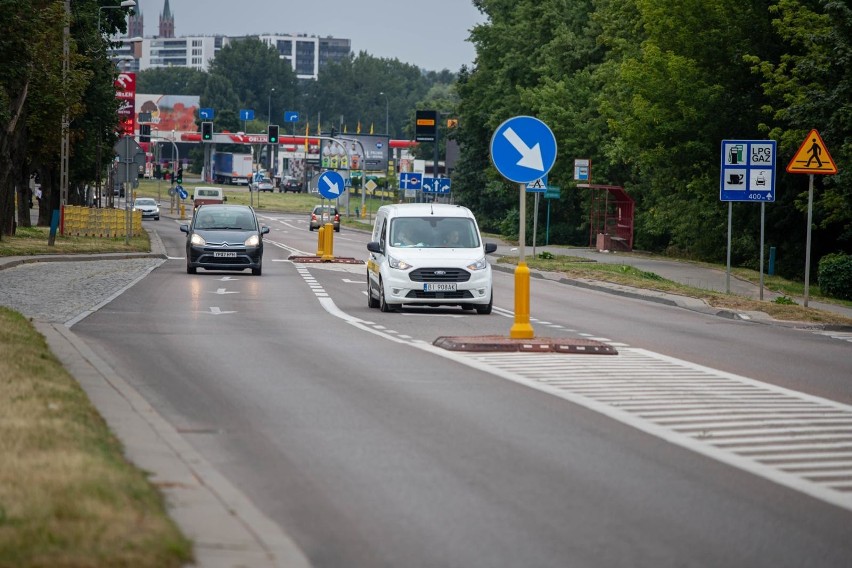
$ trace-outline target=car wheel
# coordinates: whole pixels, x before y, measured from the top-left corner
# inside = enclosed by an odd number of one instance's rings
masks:
[[[312,231],[314,230],[313,227],[314,226],[309,225],[309,231],[313,232]]]
[[[367,290],[368,308],[374,309],[375,308],[379,308],[380,304],[379,300],[373,297],[372,283],[368,272],[367,279]]]
[[[256,268],[252,268],[252,275],[257,276],[261,276],[262,274],[262,267],[260,266]]]
[[[484,315],[488,315],[492,313],[493,303],[493,293],[487,305],[478,305],[475,307],[477,314]]]
[[[158,216],[154,218],[157,222],[158,221],[160,220],[160,217]]]
[[[340,232],[340,227],[337,227],[333,230],[336,232]]]
[[[186,270],[187,274],[196,274],[197,272],[197,268],[195,267],[193,267],[188,264],[187,265]]]
[[[379,282],[379,307],[382,312],[391,312],[396,310],[397,306],[392,304],[388,304],[386,301],[384,286],[381,279]]]

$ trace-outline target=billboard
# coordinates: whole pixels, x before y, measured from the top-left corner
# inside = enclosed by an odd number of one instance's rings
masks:
[[[135,108],[136,114],[143,113],[149,113],[151,117],[150,123],[152,130],[162,133],[174,131],[179,132],[197,132],[196,118],[200,107],[200,96],[137,94],[135,101]]]
[[[334,170],[359,170],[385,172],[388,166],[389,137],[385,135],[346,134],[331,140],[322,139],[320,146],[320,165],[323,169]]]

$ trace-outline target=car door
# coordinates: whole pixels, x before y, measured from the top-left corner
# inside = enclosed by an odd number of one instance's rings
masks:
[[[376,223],[372,240],[379,243],[379,252],[370,251],[370,255],[367,264],[368,277],[371,283],[370,288],[377,291],[379,283],[381,271],[381,267],[387,262],[386,257],[387,216],[376,221]]]

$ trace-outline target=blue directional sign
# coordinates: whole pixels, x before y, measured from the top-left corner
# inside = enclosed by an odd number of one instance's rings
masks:
[[[528,116],[517,116],[503,122],[496,130],[491,141],[491,159],[501,175],[512,181],[525,184],[541,178],[546,175],[555,163],[557,151],[557,144],[553,133],[547,125],[539,119]]]
[[[439,178],[425,177],[423,180],[423,193],[444,194],[448,194],[450,191],[451,182],[450,178]]]
[[[295,111],[285,111],[284,116],[284,121],[287,122],[298,122],[299,120],[299,113]]]
[[[775,161],[778,143],[774,140],[722,140],[720,192],[720,201],[734,201],[775,202]]]
[[[200,108],[199,111],[199,118],[203,120],[214,120],[214,108]]]
[[[319,193],[324,197],[328,199],[338,199],[345,189],[345,182],[343,177],[335,171],[328,170],[321,173],[318,179],[317,186]]]
[[[423,187],[423,173],[413,173],[405,172],[400,174],[399,181],[399,188],[405,190],[421,190]]]
[[[187,199],[188,197],[188,192],[180,185],[175,185],[175,190],[178,194],[181,199]]]
[[[254,120],[254,110],[250,109],[241,109],[240,112],[240,120],[246,121],[250,120]]]

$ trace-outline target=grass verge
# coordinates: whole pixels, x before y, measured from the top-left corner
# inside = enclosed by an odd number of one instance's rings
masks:
[[[568,278],[600,281],[702,299],[712,306],[739,311],[758,311],[766,313],[774,319],[829,324],[852,325],[852,319],[834,313],[798,305],[794,303],[779,303],[755,300],[733,294],[728,294],[693,287],[668,280],[652,272],[643,271],[631,266],[621,264],[599,263],[592,259],[565,255],[557,255],[550,258],[525,258],[528,268],[544,271],[561,273]],[[773,277],[778,289],[788,291],[797,289],[795,285],[786,281],[782,286],[780,277]],[[756,282],[760,277],[744,269],[739,269],[736,275]],[[517,264],[517,257],[499,257],[498,263]],[[832,301],[812,294],[811,297]]]
[[[85,237],[56,235],[53,247],[48,245],[50,231],[48,227],[18,227],[14,236],[10,237],[4,236],[0,242],[0,256],[23,256],[47,254],[76,254],[99,253],[138,252],[151,252],[149,235],[143,230],[141,235],[133,237],[126,244],[126,237],[108,238]]]
[[[50,352],[45,340],[22,315],[0,306],[0,436],[0,564],[3,568],[132,566],[142,568],[179,567],[192,559],[191,543],[180,532],[166,513],[162,496],[141,471],[125,460],[121,447],[82,389]]]

